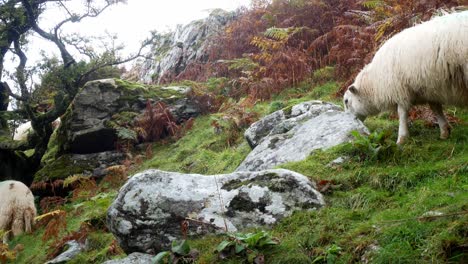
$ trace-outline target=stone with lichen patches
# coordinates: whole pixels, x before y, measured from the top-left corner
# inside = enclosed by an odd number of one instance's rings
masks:
[[[110,260],[103,263],[104,264],[154,264],[153,259],[155,256],[147,254],[135,252],[122,259],[120,259]]]
[[[283,218],[289,216],[296,210],[314,210],[324,206],[323,196],[315,188],[315,184],[306,177],[298,173],[282,169],[257,172],[240,172],[228,174],[206,176],[195,174],[185,174],[155,170],[149,170],[133,176],[121,189],[118,196],[108,211],[107,224],[109,229],[116,237],[120,245],[127,253],[134,252],[144,252],[152,254],[170,248],[171,242],[176,239],[182,239],[184,235],[181,230],[181,224],[186,220],[188,224],[187,236],[192,237],[226,231],[233,232],[248,228],[273,225]]]
[[[258,171],[272,168],[285,163],[304,160],[312,151],[320,149],[327,149],[342,143],[348,142],[352,140],[351,131],[357,131],[362,134],[367,134],[368,130],[362,122],[349,113],[344,113],[339,106],[333,104],[320,101],[309,101],[294,106],[287,110],[280,110],[267,116],[250,126],[245,133],[245,137],[250,145],[253,149],[246,158],[235,171]]]

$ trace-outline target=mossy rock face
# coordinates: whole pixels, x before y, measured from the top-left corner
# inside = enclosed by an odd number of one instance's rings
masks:
[[[113,150],[118,139],[116,131],[123,123],[131,123],[135,117],[143,112],[148,101],[153,103],[161,101],[167,104],[178,121],[198,115],[198,109],[188,98],[191,89],[187,87],[163,87],[144,85],[116,79],[105,79],[88,82],[79,92],[63,117],[62,124],[56,137],[57,152],[56,156],[68,153],[83,154],[95,153]]]
[[[94,175],[103,168],[117,163],[122,159],[113,151],[118,139],[116,130],[132,123],[138,115],[144,112],[148,100],[153,103],[161,101],[168,105],[176,119],[181,120],[198,115],[197,109],[190,101],[188,95],[190,91],[190,87],[161,87],[138,84],[116,79],[106,79],[88,82],[77,95],[63,116],[61,125],[54,133],[49,141],[48,150],[42,160],[42,169],[35,174],[34,181],[62,179],[75,174],[87,174]],[[105,153],[114,153],[109,155]]]
[[[47,164],[35,174],[34,179],[35,182],[42,181],[46,181],[66,178],[73,175],[78,174],[88,175],[97,177],[105,175],[103,172],[106,167],[119,164],[124,159],[124,155],[125,154],[113,151],[104,152],[92,154],[65,154]]]
[[[145,60],[136,78],[145,83],[157,83],[168,76],[176,76],[186,70],[186,67],[192,63],[206,62],[209,55],[209,49],[213,42],[212,36],[222,32],[224,27],[235,18],[236,12],[228,12],[221,9],[214,9],[206,19],[194,21],[184,26],[178,26],[175,31],[163,34],[158,34],[157,39],[152,45],[151,49],[152,57]]]
[[[83,173],[87,171],[91,171],[93,168],[92,164],[84,163],[75,163],[74,165],[71,155],[63,155],[40,170],[35,174],[35,181],[43,181],[50,180],[63,179],[67,177],[75,174],[79,174]]]

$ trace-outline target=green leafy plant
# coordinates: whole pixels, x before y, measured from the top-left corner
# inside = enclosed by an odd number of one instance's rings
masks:
[[[327,66],[322,68],[321,68],[314,71],[312,75],[313,78],[312,78],[314,82],[321,83],[327,81],[332,81],[335,77],[335,68],[331,66]]]
[[[238,58],[230,60],[227,60],[223,61],[223,62],[229,65],[228,68],[230,70],[238,70],[242,72],[252,71],[258,68],[259,66],[259,64],[253,61],[251,60],[253,59],[246,57],[242,57],[244,58]]]
[[[161,252],[155,256],[152,261],[155,264],[182,263],[194,263],[198,255],[198,251],[190,248],[190,246],[186,240],[179,241],[181,242],[173,241],[172,243],[172,247],[170,251],[165,251]]]
[[[136,132],[130,129],[122,127],[118,127],[120,128],[117,128],[117,135],[119,139],[123,140],[136,141],[138,136]]]
[[[352,143],[354,150],[352,154],[357,157],[361,160],[376,161],[380,161],[395,157],[398,147],[390,137],[392,133],[389,131],[375,131],[368,135],[369,136],[363,135],[356,131],[351,132],[355,139]]]
[[[326,249],[326,252],[322,255],[315,258],[312,263],[324,263],[331,264],[336,263],[336,261],[342,249],[342,248],[335,244],[332,245]]]
[[[215,252],[217,252],[220,259],[224,259],[229,258],[235,256],[245,257],[249,263],[264,263],[264,256],[259,251],[264,248],[269,246],[279,244],[270,234],[262,230],[255,233],[251,233],[243,234],[245,233],[228,234],[228,239],[221,242],[217,247]]]

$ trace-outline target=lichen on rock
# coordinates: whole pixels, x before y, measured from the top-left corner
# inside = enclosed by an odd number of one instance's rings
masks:
[[[244,135],[249,144],[253,149],[236,170],[237,171],[258,171],[273,168],[276,166],[290,162],[303,160],[313,151],[319,149],[327,149],[342,143],[348,142],[353,139],[349,132],[356,130],[360,133],[364,134],[368,133],[368,129],[363,124],[363,123],[352,115],[342,112],[341,107],[333,104],[320,101],[309,101],[294,106],[286,110],[279,110],[267,116],[253,124],[247,130]]]
[[[273,170],[257,172],[240,172],[229,174],[205,176],[196,174],[185,174],[155,170],[148,170],[133,176],[121,189],[118,196],[108,211],[107,223],[109,228],[117,238],[121,246],[127,253],[134,252],[144,252],[152,254],[169,247],[172,241],[184,237],[179,226],[184,220],[189,222],[188,236],[192,237],[212,233],[229,231],[233,232],[252,227],[269,226],[290,215],[296,210],[308,210],[320,208],[324,205],[323,197],[315,188],[315,184],[303,175],[287,170]]]

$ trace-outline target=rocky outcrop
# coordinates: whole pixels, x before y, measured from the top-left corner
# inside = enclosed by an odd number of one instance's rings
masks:
[[[43,168],[34,175],[34,181],[40,181],[62,179],[75,174],[81,174],[98,177],[103,176],[105,168],[121,163],[125,155],[115,150],[119,139],[118,132],[132,126],[136,117],[144,112],[148,100],[152,103],[163,102],[167,105],[176,121],[180,123],[199,114],[199,109],[196,103],[190,98],[191,88],[180,86],[160,87],[133,83],[116,79],[106,79],[88,82],[79,92],[63,117],[61,125],[51,138],[47,152],[42,161]]]
[[[60,148],[62,153],[86,154],[107,151],[115,149],[117,138],[117,134],[115,124],[119,122],[118,118],[127,117],[134,117],[143,112],[146,105],[147,100],[154,102],[162,101],[168,104],[173,114],[178,121],[197,115],[198,113],[197,107],[188,100],[187,96],[191,88],[177,87],[157,87],[145,86],[114,79],[108,79],[88,82],[78,94],[65,115],[63,119],[63,124],[59,131]]]
[[[207,61],[208,57],[208,47],[212,44],[210,37],[222,31],[228,22],[234,18],[234,13],[218,9],[213,11],[206,19],[194,21],[185,26],[179,25],[174,32],[159,36],[157,40],[154,44],[151,50],[151,55],[152,59],[145,60],[138,68],[137,73],[139,81],[146,83],[158,83],[164,76],[176,76],[185,70],[186,66],[193,62],[203,63]]]
[[[356,130],[361,133],[368,133],[368,129],[363,124],[363,123],[352,115],[342,112],[340,107],[333,104],[319,101],[310,101],[294,106],[289,109],[278,110],[255,123],[245,132],[245,137],[253,150],[235,171],[258,171],[273,168],[278,165],[294,161],[299,161],[305,159],[313,150],[320,149],[327,149],[342,143],[351,141],[353,137],[350,134],[351,131]]]
[[[108,228],[116,237],[120,245],[127,253],[134,252],[144,252],[153,254],[170,247],[171,241],[182,238],[181,224],[186,227],[185,232],[189,237],[218,232],[234,232],[245,228],[271,225],[283,218],[292,214],[293,210],[303,210],[319,208],[324,205],[323,197],[315,188],[315,184],[303,175],[287,170],[270,170],[258,172],[239,172],[230,174],[206,176],[194,174],[184,174],[154,170],[148,170],[132,177],[121,189],[116,199],[108,210],[107,223]]]

